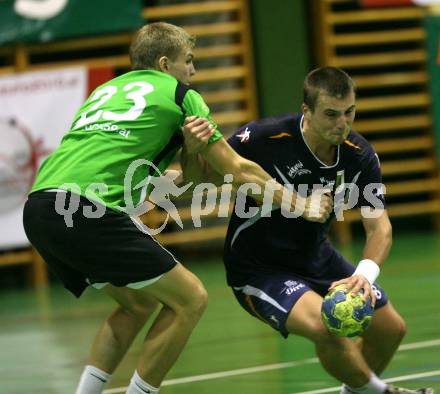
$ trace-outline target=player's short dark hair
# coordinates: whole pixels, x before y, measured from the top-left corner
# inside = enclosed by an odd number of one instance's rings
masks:
[[[177,26],[163,22],[155,22],[144,26],[137,32],[131,44],[129,51],[132,69],[158,69],[158,61],[162,56],[166,56],[174,61],[182,51],[194,48],[195,44],[195,37],[192,36],[183,29]]]
[[[311,71],[306,77],[304,81],[303,98],[303,102],[309,107],[311,111],[314,111],[320,93],[323,92],[330,96],[342,99],[352,92],[356,93],[356,87],[351,77],[341,69],[333,67],[323,67]]]

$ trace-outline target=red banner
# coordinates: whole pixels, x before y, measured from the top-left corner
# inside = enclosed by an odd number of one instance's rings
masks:
[[[439,42],[437,56],[437,64],[440,65],[440,39]]]
[[[105,67],[101,68],[92,68],[88,70],[88,91],[87,96],[100,85],[106,82],[115,77],[115,73],[113,69],[109,67]]]
[[[364,7],[380,7],[395,6],[410,5],[414,4],[412,0],[360,0],[361,5]]]

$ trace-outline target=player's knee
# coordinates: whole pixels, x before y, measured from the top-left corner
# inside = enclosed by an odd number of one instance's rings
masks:
[[[188,302],[184,306],[183,311],[185,315],[191,318],[199,318],[204,312],[207,306],[208,302],[208,294],[205,288],[201,282],[192,288],[192,293]]]
[[[322,321],[318,316],[314,318],[308,320],[308,321],[290,328],[288,327],[289,332],[293,334],[300,335],[307,338],[315,343],[321,342],[329,340],[329,335],[331,335],[324,325]]]
[[[338,340],[338,337],[337,337],[329,332],[322,322],[320,322],[316,324],[316,325],[311,331],[310,335],[311,335],[310,339],[316,344],[319,344],[332,343]]]
[[[142,321],[147,319],[156,309],[159,305],[159,302],[151,300],[139,300],[124,308],[126,312],[138,320]]]
[[[392,331],[392,335],[400,340],[402,340],[406,334],[406,330],[407,330],[405,321],[403,319],[400,315],[397,315],[394,320],[393,328],[389,331]]]
[[[403,339],[406,334],[406,324],[404,320],[395,310],[389,308],[384,310],[383,314],[378,313],[378,317],[382,319],[380,326],[380,332],[376,335],[382,335],[385,341],[391,343],[399,343]]]
[[[197,290],[197,292],[196,313],[200,314],[201,315],[205,311],[208,304],[208,293],[204,286],[200,285]]]
[[[325,346],[332,345],[336,345],[340,338],[330,333],[323,323],[321,318],[317,316],[314,318],[309,320],[304,327],[303,337],[304,336],[319,346],[320,345]]]
[[[400,319],[399,331],[401,339],[403,339],[405,337],[407,330],[406,322],[401,318]]]

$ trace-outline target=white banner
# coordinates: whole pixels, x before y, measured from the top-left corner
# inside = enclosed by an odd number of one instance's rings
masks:
[[[440,5],[440,0],[413,0],[413,2],[419,5],[424,6],[436,5]]]
[[[88,81],[88,73],[86,68],[81,67],[61,70],[34,72],[8,76],[0,78],[0,249],[5,249],[23,246],[28,244],[22,224],[22,214],[23,206],[37,170],[43,159],[58,146],[62,137],[68,130],[76,112],[86,98]]]

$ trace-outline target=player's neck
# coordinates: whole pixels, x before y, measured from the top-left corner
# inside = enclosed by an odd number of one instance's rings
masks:
[[[320,160],[327,165],[331,165],[335,163],[337,150],[335,146],[327,142],[322,140],[310,127],[304,119],[303,132],[304,139],[309,148],[314,154]]]

